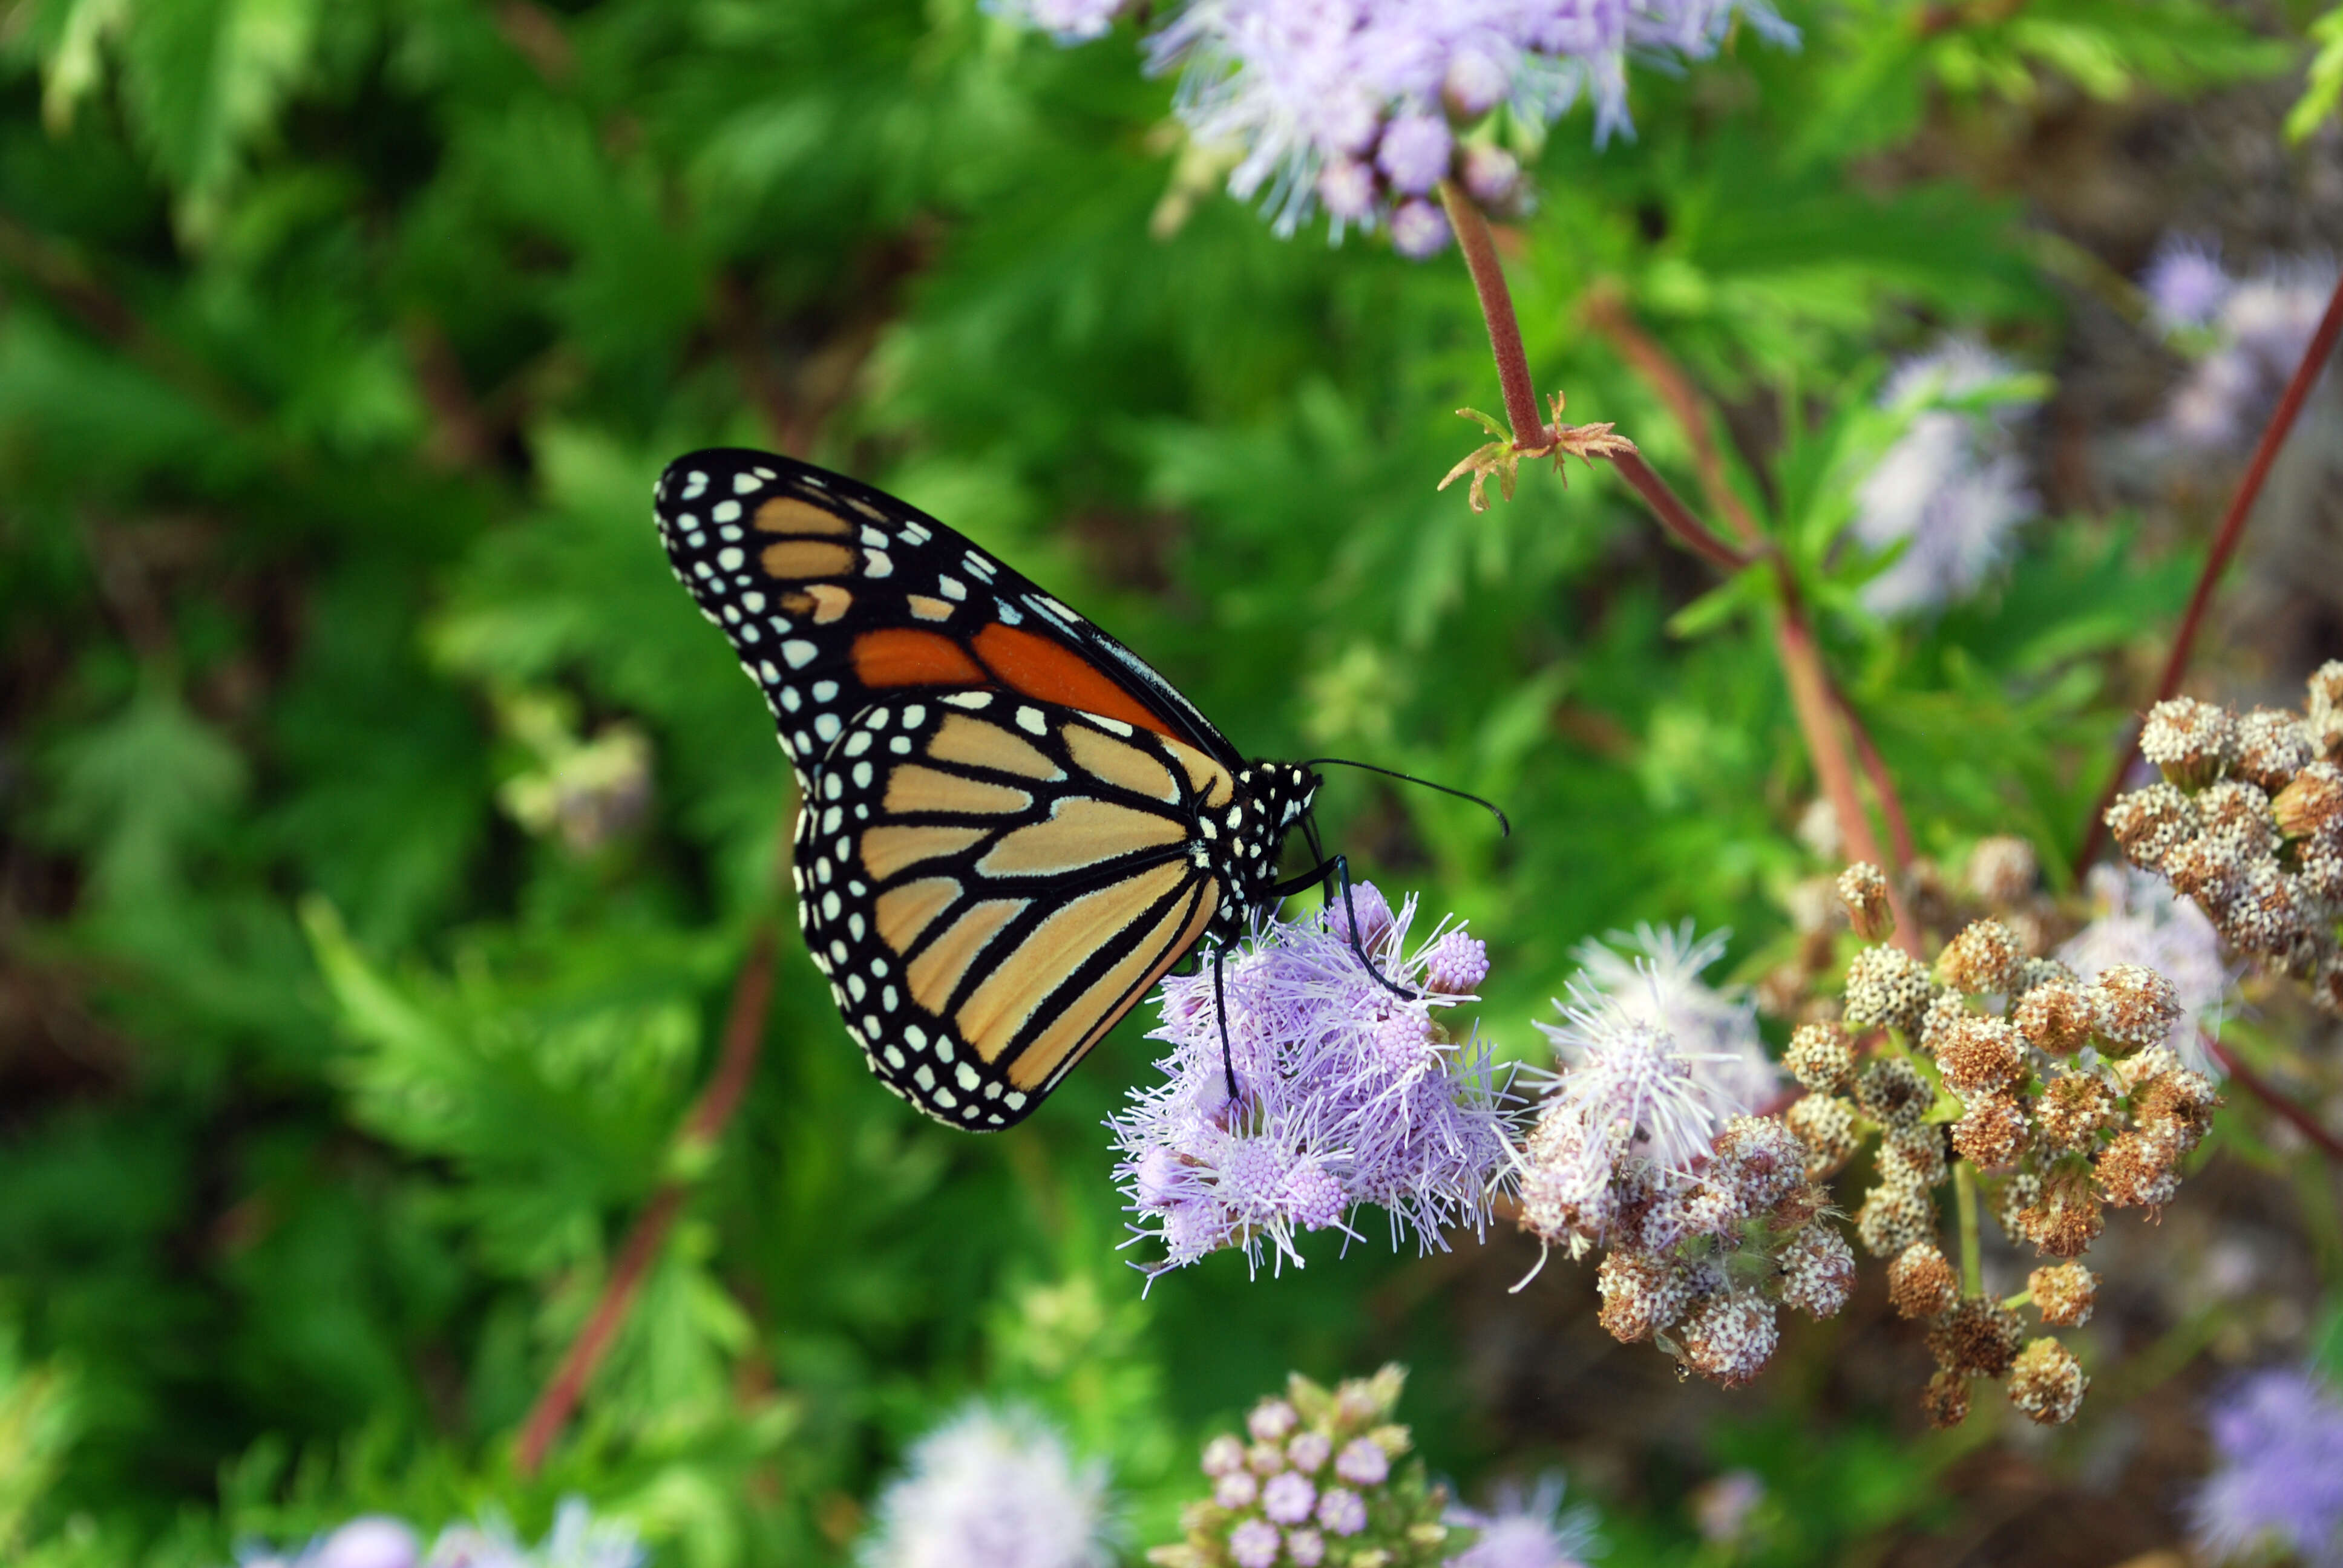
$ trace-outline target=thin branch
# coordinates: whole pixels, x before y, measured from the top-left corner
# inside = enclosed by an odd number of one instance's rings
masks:
[[[2265,428],[2217,530],[2158,682],[2156,702],[2177,695],[2208,608],[2274,462],[2343,333],[2343,279],[2339,279],[2322,317]],[[2114,768],[2095,805],[2074,867],[2077,879],[2088,869],[2103,840],[2105,813],[2119,791],[2137,744],[2142,721],[2128,726]]]
[[[635,1220],[598,1302],[526,1420],[517,1446],[516,1466],[523,1476],[534,1474],[576,1408],[618,1335],[688,1196],[690,1181],[679,1176],[665,1181]],[[758,1064],[771,989],[775,945],[770,920],[760,920],[754,929],[734,989],[717,1068],[682,1124],[678,1141],[684,1151],[716,1143],[744,1096]]]
[[[1736,572],[1751,564],[1753,557],[1735,548],[1706,528],[1637,450],[1614,455],[1610,459],[1624,479],[1634,489],[1666,528],[1694,551],[1725,572]]]
[[[1487,218],[1477,203],[1453,180],[1444,180],[1440,186],[1442,198],[1473,282],[1490,337],[1508,418],[1516,447],[1542,449],[1553,444],[1540,409],[1515,313]]]
[[[1727,481],[1721,454],[1713,437],[1707,415],[1691,380],[1660,344],[1635,324],[1614,288],[1600,287],[1591,292],[1584,309],[1587,322],[1603,334],[1664,402],[1691,445],[1694,468],[1712,508],[1725,516],[1745,545],[1755,550],[1765,548],[1765,536],[1756,519]]]
[[[1978,1191],[1976,1167],[1968,1159],[1956,1157],[1953,1162],[1962,1277],[1962,1294],[1972,1298],[1983,1295]]]
[[[2234,1081],[2298,1130],[2331,1161],[2343,1165],[2343,1139],[2328,1131],[2312,1113],[2259,1075],[2237,1051],[2207,1034],[2204,1042]]]

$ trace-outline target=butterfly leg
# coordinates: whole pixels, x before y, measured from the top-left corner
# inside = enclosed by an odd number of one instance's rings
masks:
[[[1353,899],[1346,857],[1339,854],[1322,860],[1308,870],[1271,887],[1270,895],[1281,898],[1331,879],[1337,882],[1350,932],[1350,945],[1370,974],[1385,989],[1405,1000],[1417,1000],[1421,994],[1386,977],[1365,952],[1359,935],[1359,927]]]
[[[1215,1009],[1223,1051],[1223,1067],[1228,1097],[1233,1110],[1239,1098],[1237,1084],[1233,1072],[1232,1051],[1228,1030],[1223,978],[1223,960],[1226,950],[1224,946],[1215,945],[1212,950],[1212,958],[1215,999]]]

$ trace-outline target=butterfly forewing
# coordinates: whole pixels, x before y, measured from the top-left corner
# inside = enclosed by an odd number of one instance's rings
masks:
[[[957,532],[901,502],[850,479],[768,453],[712,448],[670,464],[655,492],[659,532],[676,574],[727,637],[771,710],[802,794],[795,867],[804,932],[850,1029],[881,1079],[931,1116],[985,1131],[1019,1120],[1203,935],[1227,941],[1272,880],[1279,840],[1309,802],[1315,778],[1296,768],[1250,769],[1196,708],[1128,649]]]

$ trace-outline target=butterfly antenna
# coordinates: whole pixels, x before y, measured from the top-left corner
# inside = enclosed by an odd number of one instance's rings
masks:
[[[1504,812],[1492,801],[1469,792],[1386,768],[1354,760],[1330,757],[1308,759],[1297,764],[1302,767],[1338,765],[1375,773],[1472,802],[1490,812],[1499,823],[1502,836],[1510,836],[1510,822]]]

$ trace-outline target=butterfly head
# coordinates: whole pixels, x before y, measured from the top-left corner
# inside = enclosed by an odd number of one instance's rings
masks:
[[[1225,891],[1214,925],[1228,940],[1243,931],[1252,910],[1273,902],[1280,851],[1286,837],[1308,814],[1322,779],[1308,767],[1285,762],[1256,761],[1235,775],[1234,798],[1208,828]]]

